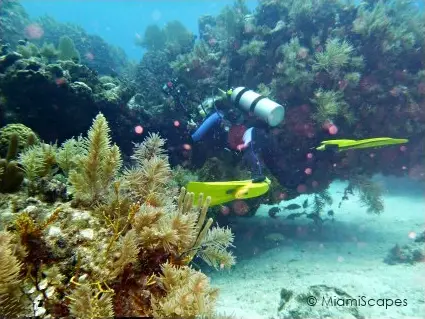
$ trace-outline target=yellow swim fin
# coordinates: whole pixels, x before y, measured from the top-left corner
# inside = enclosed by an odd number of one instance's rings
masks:
[[[186,186],[187,191],[195,193],[194,202],[197,203],[198,196],[201,192],[206,196],[211,196],[211,201],[210,206],[214,206],[238,199],[245,199],[257,197],[263,195],[269,190],[270,181],[267,177],[263,182],[255,182],[252,180],[232,181],[224,182],[189,182]]]
[[[321,145],[315,149],[320,150],[324,150],[333,148],[340,152],[345,150],[352,149],[359,149],[370,148],[400,144],[408,143],[408,139],[398,139],[386,137],[377,137],[379,138],[374,138],[358,140],[340,139],[342,140],[330,140],[322,141]]]

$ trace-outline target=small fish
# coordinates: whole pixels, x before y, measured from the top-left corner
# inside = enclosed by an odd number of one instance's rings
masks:
[[[301,208],[301,206],[297,204],[291,204],[289,205],[284,207],[284,209],[291,210],[293,210]]]
[[[296,218],[300,217],[305,214],[307,213],[303,212],[301,213],[295,213],[289,214],[286,218],[286,219],[293,220]]]
[[[327,215],[333,217],[334,215],[334,211],[333,210],[329,210],[327,213]]]
[[[271,207],[273,208],[269,209],[268,214],[270,217],[275,218],[276,218],[276,214],[280,212],[282,210],[278,207]]]
[[[306,199],[303,203],[302,207],[304,208],[304,209],[308,207],[308,199]]]

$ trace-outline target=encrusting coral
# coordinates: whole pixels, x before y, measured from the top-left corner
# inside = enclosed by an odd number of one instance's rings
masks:
[[[197,198],[182,187],[180,193],[173,187],[171,170],[163,147],[165,142],[159,135],[151,134],[141,145],[136,145],[133,158],[137,164],[119,176],[120,156],[118,147],[111,145],[107,120],[99,113],[89,131],[88,138],[64,142],[69,144],[68,155],[62,154],[61,164],[69,169],[69,181],[74,188],[74,195],[77,200],[70,203],[54,204],[53,212],[34,206],[29,206],[14,215],[14,220],[0,236],[0,304],[5,314],[63,317],[93,318],[117,316],[149,316],[157,318],[194,318],[215,316],[214,309],[218,291],[210,286],[209,278],[191,265],[197,257],[216,269],[229,269],[236,261],[229,249],[233,242],[233,235],[229,228],[212,227],[213,220],[206,216],[211,198],[201,195]],[[58,154],[68,147],[63,145],[60,150],[53,146],[50,153],[55,154],[55,161],[42,163],[46,166],[57,164]],[[85,150],[80,154],[74,153],[81,147]]]

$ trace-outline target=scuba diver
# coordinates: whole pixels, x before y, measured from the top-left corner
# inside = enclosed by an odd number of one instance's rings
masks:
[[[191,135],[192,144],[196,145],[208,138],[213,137],[212,143],[208,143],[208,148],[214,147],[214,143],[221,142],[226,139],[233,150],[244,153],[244,160],[248,162],[251,173],[251,180],[211,182],[189,182],[186,186],[187,191],[195,193],[195,198],[201,193],[211,197],[210,206],[218,205],[238,199],[246,199],[261,196],[269,190],[270,180],[264,175],[261,162],[260,155],[266,153],[270,137],[268,133],[270,127],[275,127],[283,121],[285,113],[283,106],[245,87],[232,88],[225,91],[219,89],[220,94],[211,96],[198,105],[198,114],[191,114],[187,108],[188,103],[193,102],[183,84],[176,78],[164,84],[162,88],[163,92],[174,99],[174,103],[189,119],[187,128],[194,129]],[[236,127],[240,130],[237,134],[233,134],[232,129]],[[237,145],[230,145],[230,138],[234,135],[238,138],[232,138],[232,143]],[[199,152],[198,157],[208,152]],[[223,147],[222,142],[219,147]]]
[[[190,182],[187,186],[189,192],[209,194],[212,196],[212,206],[238,199],[246,199],[260,196],[268,191],[270,184],[270,180],[264,175],[260,158],[260,154],[266,154],[269,137],[269,128],[278,126],[284,120],[285,110],[283,106],[245,87],[237,87],[226,91],[220,90],[221,96],[218,100],[228,100],[221,109],[217,107],[215,98],[213,96],[209,114],[196,129],[191,136],[193,142],[196,143],[202,140],[211,132],[213,132],[220,128],[230,136],[231,132],[230,126],[236,122],[241,122],[248,125],[241,138],[233,148],[240,152],[244,152],[245,158],[248,161],[251,173],[251,180],[226,182]],[[245,119],[244,112],[254,116],[255,120]],[[202,112],[206,115],[205,105],[201,104]],[[235,109],[244,111],[239,117]],[[226,106],[230,103],[237,108],[230,108]]]
[[[251,168],[252,178],[258,180],[264,177],[259,155],[262,153],[264,145],[267,145],[268,131],[270,127],[274,127],[281,123],[284,119],[285,111],[283,106],[245,87],[237,87],[226,91],[220,90],[222,94],[222,98],[225,97],[233,105],[238,109],[250,114],[261,120],[254,123],[247,123],[251,125],[245,131],[239,144],[234,147],[237,151],[244,152]],[[201,141],[209,132],[223,125],[225,130],[229,130],[229,124],[238,120],[232,112],[233,109],[227,109],[227,115],[225,107],[219,110],[214,101],[211,112],[191,136],[194,143]]]

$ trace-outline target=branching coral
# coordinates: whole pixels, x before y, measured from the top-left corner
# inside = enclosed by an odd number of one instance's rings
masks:
[[[167,48],[170,52],[176,54],[175,55],[187,53],[192,47],[194,43],[194,36],[191,32],[187,30],[181,22],[175,20],[167,23],[163,29],[160,28],[156,25],[150,25],[146,28],[143,39],[139,38],[136,39],[136,43],[150,50],[160,50]]]
[[[104,255],[103,264],[96,273],[102,271],[95,277],[110,283],[116,294],[114,298],[115,309],[119,315],[144,315],[161,314],[165,316],[176,315],[193,316],[198,310],[197,314],[208,314],[214,303],[211,296],[213,290],[209,287],[207,278],[202,274],[193,270],[188,266],[197,254],[215,268],[227,268],[234,264],[234,258],[231,253],[227,251],[233,240],[233,236],[229,229],[214,228],[210,230],[212,219],[205,220],[210,198],[205,200],[200,196],[197,206],[193,206],[194,198],[193,193],[187,193],[182,189],[176,207],[172,205],[155,207],[148,204],[142,204],[137,211],[130,207],[127,219],[129,230],[120,231],[119,236],[108,242],[113,244],[100,253]],[[164,284],[172,271],[187,275],[179,278],[179,286],[171,290]],[[196,289],[199,289],[196,299],[185,297],[189,290],[196,294]],[[172,310],[171,304],[179,303],[179,307]],[[203,278],[199,283],[195,278]],[[163,273],[164,269],[170,273]]]
[[[397,0],[385,1],[379,0],[370,5],[364,4],[360,6],[357,18],[353,22],[353,29],[356,33],[360,34],[366,39],[376,42],[376,46],[382,53],[395,55],[398,56],[404,52],[408,52],[415,48],[420,48],[424,42],[423,34],[425,27],[423,12],[415,7],[415,2],[411,0]]]
[[[88,133],[88,137],[84,139],[83,144],[84,151],[82,155],[78,160],[77,167],[69,173],[69,181],[73,187],[75,200],[85,205],[91,206],[104,201],[109,191],[113,181],[117,174],[122,164],[120,149],[115,145],[111,145],[110,136],[109,137],[110,130],[105,117],[100,112],[94,120],[93,124]]]
[[[360,6],[359,11],[358,17],[353,23],[353,30],[356,32],[365,36],[371,36],[374,34],[381,34],[385,33],[387,29],[390,24],[390,21],[386,13],[385,4],[383,1],[378,1],[376,5],[370,10],[364,5]]]
[[[78,51],[75,47],[74,41],[69,37],[67,36],[63,36],[59,39],[58,52],[58,58],[61,60],[70,60],[78,62],[80,59],[80,55]]]
[[[25,175],[29,182],[29,192],[33,194],[35,185],[34,184],[37,178],[42,177],[49,176],[51,177],[53,173],[53,167],[56,163],[56,152],[57,148],[56,145],[50,145],[42,143],[28,147],[23,153],[20,154],[19,160],[22,165],[24,169]]]

